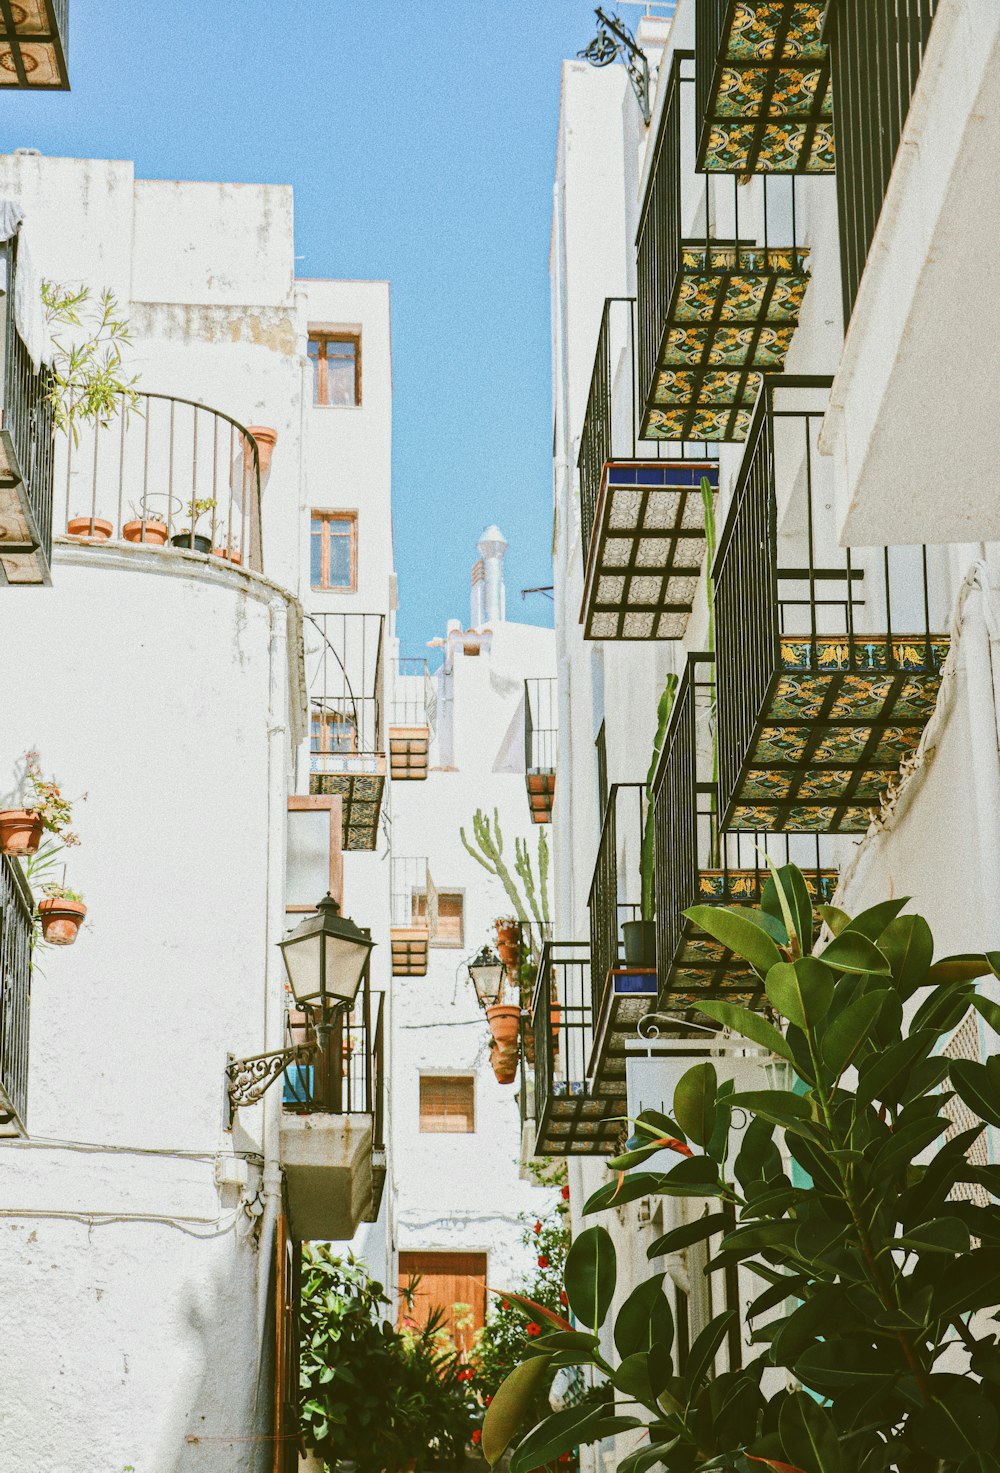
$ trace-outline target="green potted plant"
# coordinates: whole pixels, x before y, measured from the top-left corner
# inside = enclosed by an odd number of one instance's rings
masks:
[[[38,904],[37,908],[43,940],[52,945],[70,945],[74,943],[88,909],[79,893],[63,885],[47,884],[44,888],[44,898]]]
[[[78,836],[69,829],[72,818],[72,801],[66,798],[54,778],[45,779],[41,771],[38,751],[30,750],[24,756],[23,807],[0,809],[0,852],[17,856],[26,856],[37,852],[44,831],[55,834],[65,846],[79,844]]]
[[[209,554],[213,551],[212,537],[199,534],[195,530],[202,518],[214,509],[217,504],[215,498],[193,499],[183,505],[191,512],[191,526],[172,536],[170,540],[172,546]]]

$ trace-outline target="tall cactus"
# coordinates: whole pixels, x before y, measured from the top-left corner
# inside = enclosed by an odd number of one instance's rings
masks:
[[[460,829],[460,836],[467,851],[492,876],[501,882],[519,921],[529,926],[532,918],[540,925],[548,920],[547,880],[549,864],[548,846],[543,829],[539,836],[537,888],[531,857],[526,839],[515,837],[515,852],[514,871],[524,887],[523,896],[503,856],[504,844],[498,809],[494,808],[493,822],[481,810],[477,810],[473,819],[473,845],[467,836],[464,827]]]

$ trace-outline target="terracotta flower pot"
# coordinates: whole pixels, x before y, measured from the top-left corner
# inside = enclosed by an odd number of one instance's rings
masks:
[[[507,968],[516,970],[520,962],[520,948],[517,942],[510,943],[502,940],[498,947],[499,954],[502,961]]]
[[[508,1085],[513,1083],[516,1077],[518,1062],[518,1050],[517,1045],[499,1045],[495,1039],[490,1044],[490,1060],[497,1082],[503,1085]]]
[[[505,945],[519,947],[520,941],[520,929],[518,923],[501,919],[495,922],[498,943],[501,947]]]
[[[38,908],[44,940],[52,945],[70,945],[74,943],[86,913],[86,904],[63,898],[51,897],[39,901]]]
[[[71,517],[67,524],[67,535],[97,541],[107,540],[111,538],[113,531],[113,524],[105,519],[94,517]]]
[[[255,441],[257,445],[260,471],[262,475],[269,471],[274,447],[278,437],[278,431],[272,427],[262,426],[247,426],[247,432]]]
[[[36,852],[42,837],[43,827],[40,817],[34,811],[23,809],[0,810],[0,852],[12,855],[24,855]]]
[[[213,549],[213,555],[236,565],[241,565],[243,560],[240,552],[234,548],[227,549],[222,547],[217,547]]]
[[[128,542],[159,546],[165,545],[168,537],[168,528],[167,524],[157,519],[146,519],[144,530],[142,519],[136,519],[125,524],[122,530],[123,537]]]
[[[500,1046],[516,1044],[519,1036],[520,1007],[515,1004],[498,1004],[486,1009],[486,1016],[494,1039]]]

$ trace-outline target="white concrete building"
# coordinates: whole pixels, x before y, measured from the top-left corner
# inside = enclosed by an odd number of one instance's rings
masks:
[[[504,858],[522,895],[525,887],[514,871],[516,841],[524,839],[538,878],[538,839],[549,831],[532,823],[526,786],[525,701],[547,696],[555,674],[552,630],[505,620],[503,566],[506,542],[495,526],[482,536],[472,574],[470,622],[450,621],[445,637],[432,642],[435,671],[429,678],[429,764],[425,780],[395,782],[392,801],[393,935],[399,973],[394,984],[392,1154],[398,1200],[399,1285],[418,1273],[422,1278],[417,1309],[466,1303],[471,1313],[452,1320],[465,1346],[484,1319],[486,1285],[512,1288],[534,1265],[520,1243],[523,1213],[538,1217],[553,1197],[520,1172],[518,1086],[498,1083],[490,1063],[490,1032],[469,979],[468,962],[486,945],[496,948],[495,920],[512,914],[512,904],[502,885],[465,849],[461,831],[473,842],[473,819],[478,809],[501,825]],[[422,694],[409,674],[399,694],[410,684],[409,705],[399,705],[392,730],[416,726]],[[539,754],[550,737],[529,739]]]
[[[640,20],[635,37],[650,66],[649,124],[623,66],[563,65],[551,250],[559,741],[553,826],[556,882],[550,1006],[561,1005],[545,1095],[535,1100],[538,1148],[568,1154],[574,1209],[602,1182],[619,1134],[610,1116],[669,1104],[687,1053],[705,1048],[687,1022],[691,1001],[735,982],[718,959],[695,954],[679,912],[700,900],[753,901],[760,891],[758,843],[810,872],[815,891],[853,913],[900,892],[930,921],[940,954],[996,946],[998,723],[994,684],[997,575],[993,456],[991,297],[992,244],[976,203],[989,193],[997,112],[996,8],[956,3],[898,7],[909,19],[865,49],[853,0],[828,7],[836,126],[823,83],[808,113],[771,127],[728,26],[760,23],[753,9],[680,0],[674,18]],[[640,1201],[603,1216],[620,1253],[617,1303],[656,1267],[667,1272],[682,1346],[726,1300],[747,1302],[749,1284],[705,1285],[701,1247],[648,1264],[647,1244],[700,1205]],[[623,924],[643,915],[640,846],[648,813],[655,829],[655,953],[626,958]],[[891,174],[863,116],[901,74],[914,80],[888,125]],[[648,791],[659,700],[671,673],[680,683]],[[981,1023],[966,1026],[949,1047],[975,1058],[997,1044]],[[714,95],[715,57],[726,51],[740,107]],[[807,37],[805,73],[825,63],[818,37]],[[717,1060],[720,1072],[761,1070],[740,1056]],[[639,1037],[639,1021],[657,1012],[658,1037]],[[611,1468],[629,1440],[596,1459]]]
[[[348,1237],[384,1203],[384,1079],[379,1012],[390,978],[388,865],[380,857],[385,779],[381,655],[394,602],[390,507],[391,372],[386,284],[296,281],[289,188],[135,180],[131,163],[17,155],[0,157],[0,193],[17,230],[6,250],[3,520],[2,603],[4,701],[0,702],[0,789],[9,808],[25,801],[23,754],[33,748],[69,795],[88,794],[74,816],[82,844],[65,852],[67,883],[86,897],[87,924],[73,949],[35,952],[28,1003],[30,927],[19,860],[0,857],[3,1009],[0,1030],[0,1288],[12,1345],[0,1422],[3,1466],[59,1473],[78,1468],[269,1470],[295,1467],[294,1245],[302,1237]],[[46,434],[16,289],[29,278],[28,252],[38,277],[113,293],[133,332],[126,370],[141,374],[139,403],[102,431],[81,421],[78,439],[57,437],[53,489]],[[227,1110],[228,1063],[282,1050],[309,1032],[290,1011],[278,941],[340,882],[345,909],[378,943],[354,1013],[321,1058],[301,1059],[257,1101]],[[384,1204],[372,1244],[387,1263],[391,1234]]]

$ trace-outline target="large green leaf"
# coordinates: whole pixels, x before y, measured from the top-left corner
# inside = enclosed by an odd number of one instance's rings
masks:
[[[971,1244],[969,1229],[960,1218],[953,1216],[943,1216],[912,1228],[903,1236],[892,1241],[895,1246],[923,1254],[929,1253],[955,1255],[969,1252]]]
[[[760,1015],[742,1007],[724,1002],[711,1000],[698,1003],[699,1011],[710,1018],[789,1062],[793,1062],[793,1054],[783,1034]]]
[[[995,1127],[1000,1127],[1000,1094],[987,1066],[967,1060],[956,1059],[951,1064],[949,1072],[952,1085],[965,1104],[982,1120]]]
[[[693,1156],[680,1162],[662,1177],[658,1191],[665,1195],[705,1197],[719,1194],[723,1190],[718,1163],[706,1156]]]
[[[994,1032],[1000,1035],[1000,1004],[980,994],[975,994],[971,1000],[971,1005],[984,1019]]]
[[[860,1106],[876,1100],[890,1104],[896,1104],[901,1097],[913,1068],[928,1057],[936,1041],[935,1031],[928,1029],[913,1032],[878,1055],[864,1059],[860,1069],[856,1098]]]
[[[767,971],[782,960],[778,946],[765,932],[746,919],[741,907],[695,906],[683,911],[684,915],[702,929],[705,933],[748,962],[761,977],[766,976]]]
[[[769,859],[771,874],[764,886],[762,894],[762,909],[780,917],[787,928],[790,922],[798,944],[800,954],[808,954],[812,947],[814,927],[811,896],[801,871],[794,864],[776,868]]]
[[[925,982],[933,955],[933,937],[926,920],[920,915],[909,915],[892,920],[877,938],[879,948],[889,963],[894,986],[904,1002]]]
[[[603,1323],[614,1295],[617,1276],[617,1266],[614,1246],[609,1233],[600,1225],[585,1230],[575,1238],[567,1256],[564,1278],[566,1292],[569,1304],[577,1318],[582,1324],[597,1331]]]
[[[618,1178],[607,1182],[595,1191],[585,1203],[583,1209],[585,1215],[626,1204],[641,1197],[652,1195],[661,1190],[665,1177],[664,1173],[637,1172],[627,1175],[619,1174]]]
[[[800,1466],[807,1473],[842,1473],[843,1461],[839,1437],[831,1414],[806,1393],[798,1392],[792,1394],[782,1403],[779,1415],[779,1432],[784,1452],[794,1465]]]
[[[717,1074],[712,1062],[703,1062],[688,1069],[675,1086],[673,1100],[674,1113],[682,1129],[689,1139],[702,1146],[707,1146],[715,1128],[716,1110]]]
[[[824,1396],[835,1396],[838,1392],[885,1387],[906,1368],[900,1363],[897,1367],[884,1347],[879,1349],[846,1338],[827,1341],[813,1345],[798,1358],[793,1368],[794,1374],[803,1384]]]
[[[847,918],[846,924],[837,926],[831,924],[830,929],[836,936],[846,931],[859,934],[874,942],[880,942],[880,938],[888,926],[908,902],[910,897],[901,897],[878,903],[852,918]],[[822,907],[824,913],[833,907]],[[843,912],[836,913],[842,916]]]
[[[614,1330],[615,1344],[620,1356],[624,1358],[641,1351],[648,1351],[653,1344],[663,1345],[669,1352],[673,1339],[673,1320],[669,1302],[661,1289],[665,1275],[661,1273],[639,1284],[628,1297],[617,1315]]]
[[[817,1140],[817,1133],[813,1126],[813,1111],[808,1099],[787,1090],[742,1091],[732,1097],[732,1106],[750,1111],[756,1116],[812,1140]]]
[[[562,1454],[590,1441],[597,1426],[605,1415],[604,1404],[591,1402],[564,1409],[554,1413],[535,1426],[516,1448],[510,1463],[511,1473],[528,1473],[558,1459]],[[483,1441],[485,1446],[485,1427]]]
[[[879,975],[889,975],[890,963],[875,944],[861,933],[848,928],[832,940],[819,956],[823,963],[839,972],[858,973],[871,973]]]
[[[964,982],[972,981],[991,974],[1000,976],[1000,952],[957,954],[940,960],[930,967],[927,977],[928,984]]]
[[[822,1057],[834,1080],[838,1079],[851,1064],[869,1035],[889,994],[885,989],[862,994],[831,1022],[824,1035],[821,1048]]]
[[[773,1007],[793,1024],[806,1031],[814,1029],[828,1011],[834,995],[834,981],[828,969],[816,958],[806,957],[791,963],[780,962],[769,970],[765,979],[765,991]]]
[[[704,1379],[710,1379],[715,1358],[736,1315],[735,1310],[727,1310],[714,1317],[698,1335],[690,1348],[684,1373],[690,1399]]]
[[[531,1407],[551,1374],[550,1358],[538,1357],[523,1362],[514,1368],[502,1382],[485,1414],[482,1430],[482,1453],[492,1469],[496,1465],[523,1424]]]

